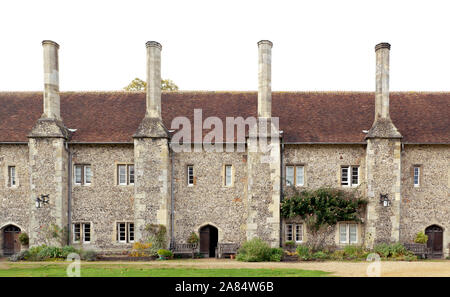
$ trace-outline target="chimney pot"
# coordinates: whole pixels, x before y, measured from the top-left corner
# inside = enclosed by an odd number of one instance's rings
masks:
[[[155,41],[147,41],[146,43],[146,47],[156,47],[160,49],[161,51],[162,49],[162,45],[159,43]]]
[[[392,46],[388,43],[380,43],[375,46],[375,51],[379,50],[380,49],[387,48],[389,51],[391,47]]]

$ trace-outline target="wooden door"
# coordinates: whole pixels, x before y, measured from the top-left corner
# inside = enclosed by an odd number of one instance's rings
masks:
[[[17,227],[13,226],[9,226],[4,229],[3,233],[4,239],[4,243],[3,250],[5,255],[11,255],[19,252],[21,248],[19,240],[20,229]]]
[[[429,227],[428,227],[425,232],[428,237],[427,246],[431,251],[431,257],[434,258],[442,258],[443,254],[443,231],[441,227],[434,225]]]
[[[210,231],[209,226],[206,226],[200,229],[200,253],[209,255],[210,237]]]

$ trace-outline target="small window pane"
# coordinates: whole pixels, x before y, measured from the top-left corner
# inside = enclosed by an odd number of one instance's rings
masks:
[[[134,242],[134,223],[129,223],[128,227],[129,226],[128,232],[129,242]]]
[[[76,165],[75,168],[75,183],[77,184],[81,184],[82,182],[82,166],[78,165]]]
[[[294,167],[292,166],[286,166],[286,184],[287,186],[291,186],[294,185]]]
[[[414,167],[414,186],[419,186],[420,181],[419,176],[420,178],[420,168],[418,167]]]
[[[352,243],[350,244],[357,243],[357,225],[355,224],[350,224],[349,227],[349,231],[350,243]]]
[[[188,185],[193,185],[194,183],[194,177],[193,166],[189,165],[187,168],[188,172]]]
[[[16,175],[15,166],[10,166],[9,169],[9,185],[11,186],[15,186],[16,184]]]
[[[286,241],[292,241],[293,239],[293,225],[291,224],[287,224],[286,227]]]
[[[303,186],[304,184],[304,167],[302,166],[297,166],[296,169],[296,185],[299,186]]]
[[[85,184],[91,184],[92,176],[91,166],[90,165],[86,165],[84,166],[85,170]]]
[[[359,183],[359,167],[352,167],[352,185],[358,185]]]
[[[127,182],[126,177],[126,165],[119,165],[118,168],[118,173],[119,185],[126,185]]]
[[[230,165],[226,165],[225,168],[225,185],[227,186],[231,186],[232,182],[232,166]]]
[[[75,242],[79,242],[80,240],[81,235],[81,231],[80,224],[78,223],[73,225],[74,227],[74,236],[73,241]]]
[[[345,224],[340,224],[339,227],[340,239],[340,243],[347,243],[347,225]]]
[[[126,240],[126,224],[124,223],[118,223],[118,238],[120,242],[125,242]]]
[[[296,226],[295,235],[295,239],[297,242],[301,242],[303,239],[303,225],[301,224],[297,224]]]
[[[129,180],[129,184],[134,184],[135,179],[134,166],[135,165],[129,165],[128,168]]]
[[[348,178],[349,168],[347,167],[342,167],[341,170],[341,185],[349,185],[349,176]]]
[[[90,237],[91,239],[90,234],[91,234],[90,227],[90,223],[85,223],[87,224],[83,224],[84,229],[83,230],[84,242],[90,242]]]

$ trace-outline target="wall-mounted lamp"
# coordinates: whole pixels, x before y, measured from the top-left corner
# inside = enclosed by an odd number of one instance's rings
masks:
[[[36,208],[41,208],[41,205],[48,204],[49,202],[49,194],[43,195],[41,194],[40,196],[36,197],[35,202]]]
[[[388,194],[380,194],[380,203],[384,205],[383,206],[387,207],[391,205],[389,204],[391,203],[388,197]]]

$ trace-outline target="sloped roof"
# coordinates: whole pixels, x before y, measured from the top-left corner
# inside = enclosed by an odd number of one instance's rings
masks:
[[[284,131],[284,142],[297,143],[353,143],[364,142],[365,134],[361,130],[370,130],[374,116],[374,92],[272,92],[272,115],[280,118],[280,129]],[[66,126],[76,130],[70,142],[86,142],[90,143],[109,142],[132,142],[132,137],[145,114],[145,92],[61,92],[61,115]],[[392,92],[390,96],[390,112],[392,120],[403,136],[403,141],[409,143],[450,143],[450,92]],[[171,120],[177,116],[185,116],[193,122],[194,109],[202,109],[203,120],[210,116],[220,117],[225,122],[225,117],[242,117],[257,116],[257,92],[238,92],[180,91],[162,93],[162,117],[167,128],[171,130]],[[26,142],[28,134],[42,113],[42,92],[0,92],[0,142]]]

